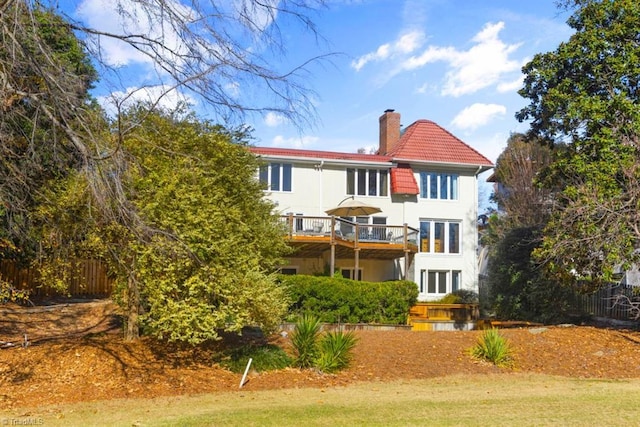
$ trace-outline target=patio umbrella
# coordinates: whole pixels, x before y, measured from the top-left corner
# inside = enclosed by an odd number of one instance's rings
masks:
[[[352,197],[342,200],[337,207],[325,211],[328,215],[347,217],[368,216],[382,211],[379,207],[372,206],[360,201],[356,200],[353,195]],[[331,258],[330,271],[334,272],[335,266],[335,244],[332,237],[331,252]],[[358,273],[359,267],[359,250],[354,250],[355,260],[355,266],[354,271]]]
[[[350,200],[341,202],[337,207],[324,211],[330,215],[347,217],[360,216],[366,216],[383,211],[380,208],[372,206],[360,201],[352,199]]]

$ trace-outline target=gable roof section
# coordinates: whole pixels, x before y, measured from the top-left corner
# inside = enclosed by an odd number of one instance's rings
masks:
[[[400,139],[391,152],[386,153],[395,159],[417,161],[441,163],[449,163],[493,167],[493,163],[487,158],[440,126],[430,120],[418,120],[406,128]]]
[[[390,162],[393,157],[384,155],[372,154],[346,153],[310,150],[283,148],[261,147],[249,147],[249,150],[256,155],[260,155],[280,157],[293,157],[314,159],[337,160],[370,162]]]
[[[419,194],[419,190],[413,171],[408,164],[398,164],[398,167],[390,169],[391,175],[391,190],[392,194],[416,195]]]
[[[287,158],[309,159],[309,161],[318,160],[327,160],[378,163],[387,163],[391,162],[404,163],[414,162],[452,164],[481,167],[485,170],[494,166],[490,160],[439,125],[429,120],[418,120],[408,127],[390,152],[382,154],[345,153],[328,151],[267,147],[249,147],[250,151],[257,155]],[[403,182],[402,186],[407,185],[405,189],[400,191],[413,191],[406,171],[396,172],[398,183]]]

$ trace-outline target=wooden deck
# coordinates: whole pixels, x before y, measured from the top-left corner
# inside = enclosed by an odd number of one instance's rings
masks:
[[[348,221],[338,217],[315,217],[291,215],[281,217],[287,228],[287,240],[296,251],[294,257],[314,257],[319,256],[334,246],[336,258],[352,258],[355,251],[359,251],[359,259],[395,259],[417,253],[418,249],[417,243],[419,231],[406,225],[364,224]]]

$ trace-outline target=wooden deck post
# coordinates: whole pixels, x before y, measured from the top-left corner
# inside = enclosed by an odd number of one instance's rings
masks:
[[[354,243],[354,258],[355,256],[354,265],[354,280],[358,280],[359,274],[359,250],[360,252],[359,243],[360,226],[361,225],[356,222],[355,228]]]
[[[409,255],[408,240],[408,225],[409,224],[405,223],[403,224],[404,228],[404,269],[402,277],[403,277],[403,280],[406,280],[407,274],[409,267],[409,260],[408,253]]]
[[[335,270],[335,244],[336,246],[335,237],[335,227],[336,223],[335,220],[335,216],[331,216],[331,224],[330,245],[331,249],[330,270],[330,277],[333,277]]]

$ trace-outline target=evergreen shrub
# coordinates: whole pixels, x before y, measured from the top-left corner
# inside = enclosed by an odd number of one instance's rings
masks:
[[[339,277],[313,276],[303,275],[281,275],[280,281],[290,297],[289,318],[294,320],[303,315],[312,315],[325,323],[366,323],[389,324],[405,324],[411,307],[417,302],[418,290],[416,283],[409,281],[367,282],[350,280]]]

